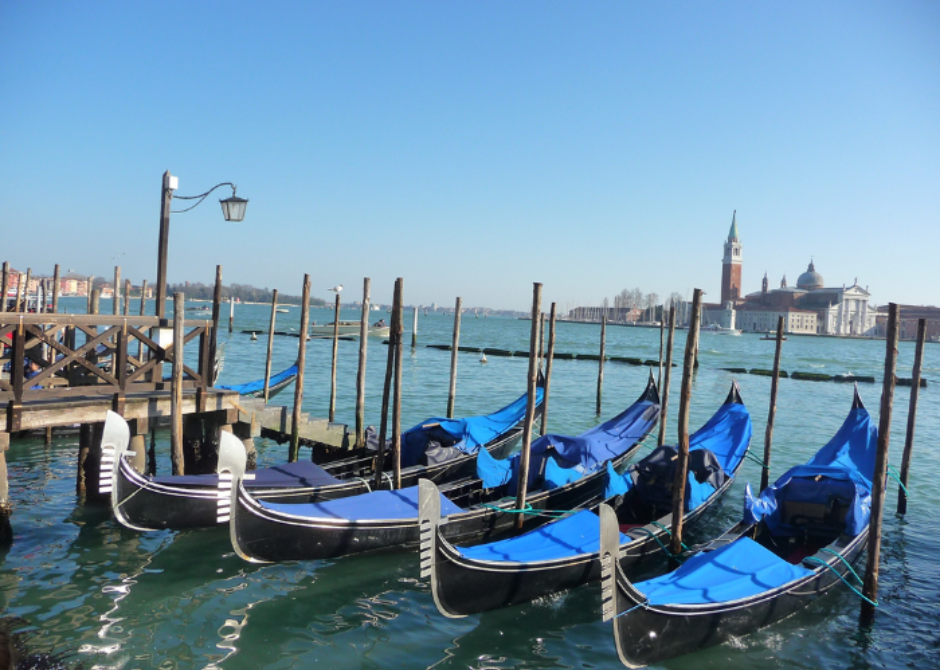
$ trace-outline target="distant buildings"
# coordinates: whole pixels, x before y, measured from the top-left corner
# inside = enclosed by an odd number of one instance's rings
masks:
[[[705,322],[746,331],[766,332],[776,329],[779,317],[783,317],[785,331],[791,333],[820,334],[846,336],[872,336],[877,334],[878,312],[869,305],[870,293],[855,280],[852,286],[838,288],[826,287],[822,275],[816,271],[812,259],[806,271],[799,276],[795,287],[788,286],[784,275],[779,288],[769,290],[766,272],[760,291],[748,294],[741,299],[742,273],[742,244],[734,212],[728,237],[724,244],[721,292],[722,300],[720,304],[708,304],[703,307]]]

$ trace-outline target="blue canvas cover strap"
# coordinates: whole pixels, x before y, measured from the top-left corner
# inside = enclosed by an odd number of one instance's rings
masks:
[[[656,578],[635,584],[636,588],[646,595],[650,605],[723,603],[753,596],[814,574],[800,565],[792,565],[749,538],[743,537],[714,551],[698,553],[687,560],[676,570]]]

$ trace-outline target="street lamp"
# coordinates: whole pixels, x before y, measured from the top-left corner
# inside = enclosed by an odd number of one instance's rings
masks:
[[[167,264],[169,225],[170,214],[187,212],[199,205],[208,195],[221,186],[231,186],[233,193],[229,198],[219,200],[225,221],[241,222],[244,218],[248,200],[236,196],[236,186],[229,182],[220,183],[204,193],[196,196],[178,196],[173,193],[178,187],[178,177],[172,175],[167,170],[163,176],[160,231],[159,235],[156,302],[156,313],[159,318],[164,319],[166,310],[167,282]],[[195,204],[185,209],[171,212],[170,206],[172,199],[189,200],[198,200]]]

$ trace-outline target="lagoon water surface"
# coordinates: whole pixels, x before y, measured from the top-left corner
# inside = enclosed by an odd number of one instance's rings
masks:
[[[250,565],[233,554],[226,530],[138,533],[120,527],[105,509],[80,503],[73,492],[78,438],[57,437],[49,448],[39,440],[14,440],[8,453],[15,541],[0,557],[0,610],[26,619],[38,633],[37,642],[57,651],[72,650],[86,668],[223,668],[227,669],[334,668],[620,668],[609,624],[601,623],[599,585],[590,585],[532,603],[462,619],[446,619],[437,612],[427,585],[418,578],[417,553],[385,553],[324,561]],[[921,391],[908,516],[885,515],[878,613],[871,629],[858,628],[859,598],[842,587],[791,618],[733,642],[665,663],[667,668],[797,668],[940,667],[940,535],[935,524],[940,506],[940,345],[927,344],[923,374],[931,385]],[[771,368],[774,343],[751,334],[734,337],[702,333],[700,348],[701,367],[694,380],[690,425],[692,431],[712,414],[736,377],[754,424],[753,451],[762,453],[770,390],[769,378],[723,372],[720,367]],[[780,381],[771,478],[812,455],[838,429],[852,402],[852,385],[786,380]],[[403,366],[402,426],[445,413],[451,352],[425,348],[426,344],[450,344],[453,318],[420,314],[418,347],[412,352],[408,331]],[[878,383],[861,385],[862,398],[874,418],[878,415],[885,342],[791,336],[783,345],[783,370],[876,376]],[[456,415],[484,414],[519,396],[525,388],[527,360],[492,356],[482,365],[479,353],[459,354]],[[552,432],[577,433],[595,425],[597,361],[556,360],[553,370],[549,421]],[[236,331],[267,328],[268,306],[237,305],[234,333],[221,332],[225,358],[220,383],[236,383],[263,376],[265,341]],[[466,314],[462,322],[461,345],[527,350],[530,322]],[[617,413],[642,393],[648,369],[609,361],[604,368],[603,419]],[[308,347],[304,409],[315,417],[327,415],[331,341],[312,340]],[[759,483],[759,466],[749,460],[717,511],[690,533],[694,542],[716,533],[740,516],[745,482]],[[607,355],[658,358],[658,329],[608,327]],[[353,426],[358,342],[339,342],[337,420]],[[378,338],[369,340],[366,420],[377,425],[387,349]],[[556,352],[597,353],[600,326],[562,323],[558,327]],[[899,386],[895,398],[890,461],[897,469],[904,441],[909,389]],[[282,370],[295,359],[297,338],[276,337],[273,370]],[[261,465],[286,460],[287,446],[260,442]],[[673,442],[681,365],[673,370],[669,436]],[[901,343],[898,375],[910,376],[914,344]],[[300,309],[278,315],[277,330],[298,329]],[[157,449],[161,474],[170,471],[166,434]],[[893,513],[898,485],[890,480],[886,508]],[[332,320],[331,310],[315,310],[312,317],[320,324]],[[675,355],[680,363],[686,334],[677,332]],[[651,563],[636,576],[665,570],[665,563]],[[276,397],[276,402],[291,405],[293,390]],[[359,318],[352,308],[342,318]]]

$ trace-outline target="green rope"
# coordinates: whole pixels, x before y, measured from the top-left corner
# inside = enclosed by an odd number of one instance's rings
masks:
[[[863,584],[863,580],[857,573],[851,564],[847,561],[843,555],[838,552],[827,547],[824,547],[819,550],[833,555],[840,559],[840,560],[846,567],[856,579],[860,585]]]
[[[888,463],[888,473],[897,481],[899,485],[902,489],[906,498],[910,496],[907,488],[901,481],[900,477],[892,466]]]
[[[753,453],[748,450],[745,454],[745,456],[754,462],[761,466],[761,468],[765,470],[770,470],[769,465],[760,458]]]
[[[483,508],[511,514],[525,514],[533,516],[545,516],[551,518],[562,518],[567,515],[575,513],[576,510],[538,510],[534,508],[527,502],[523,509],[507,508],[500,507],[496,505],[486,503],[479,505]]]
[[[832,570],[841,580],[848,587],[861,598],[874,607],[878,606],[877,602],[870,599],[863,594],[853,585],[846,580],[843,575],[836,570],[834,566],[823,560],[813,556],[809,556],[803,559],[805,561],[814,561]],[[855,575],[857,579],[859,577]]]
[[[651,521],[650,523],[655,526],[661,529],[668,535],[672,538],[672,533],[670,529],[664,525],[656,521]],[[680,545],[686,553],[691,550],[687,547],[684,543],[680,541]]]
[[[657,535],[652,531],[644,527],[639,527],[632,530],[637,530],[645,532],[658,544],[664,553],[673,558],[677,560],[681,557],[681,554],[679,555],[674,554],[666,545],[664,545]]]
[[[614,618],[618,618],[628,614],[640,608],[647,609],[650,603],[648,599],[640,603],[631,608],[617,614]]]

